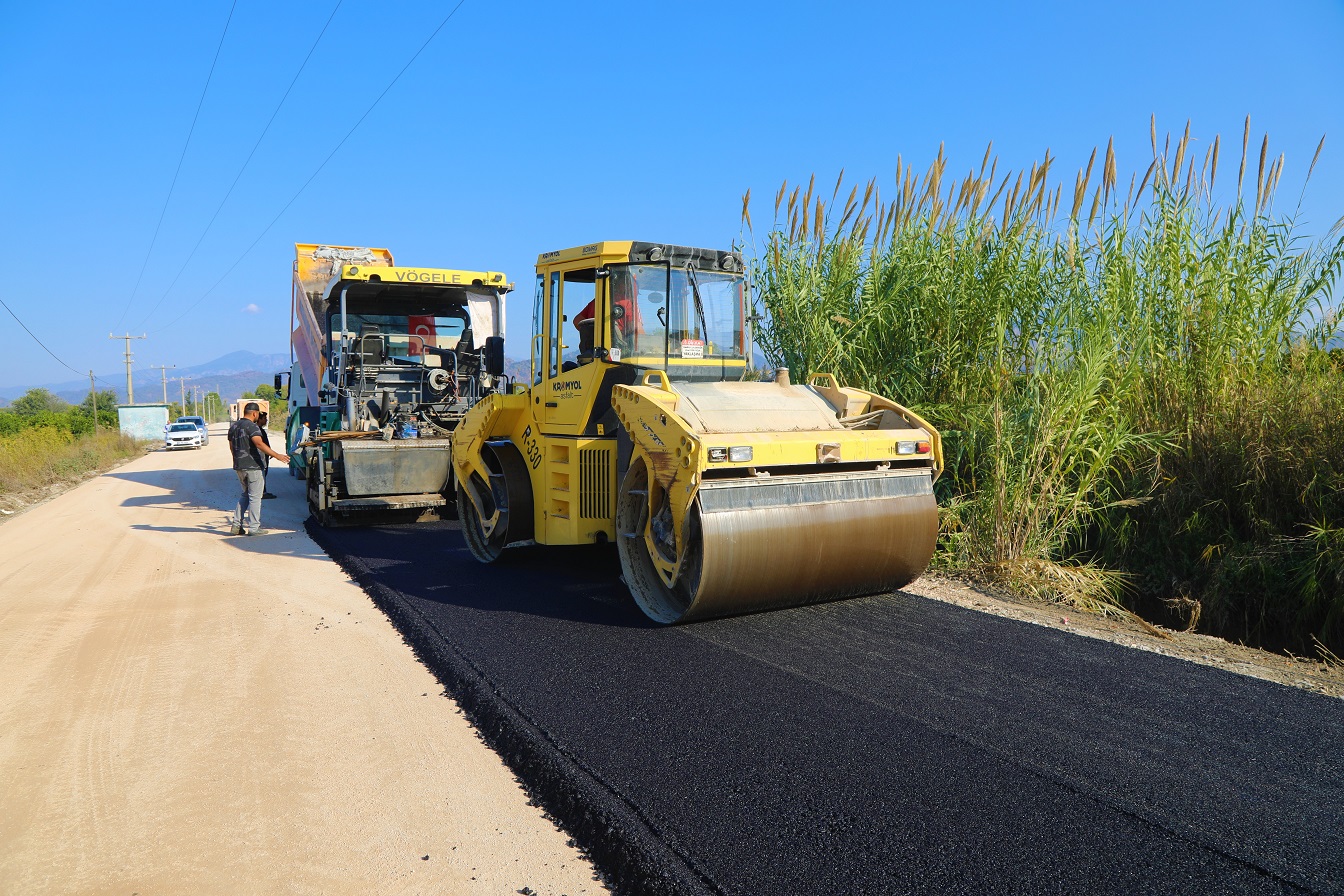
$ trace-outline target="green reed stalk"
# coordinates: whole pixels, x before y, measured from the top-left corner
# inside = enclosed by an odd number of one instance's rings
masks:
[[[1256,165],[1247,131],[1240,170],[1254,169],[1255,194],[1222,206],[1214,201],[1220,139],[1196,159],[1187,133],[1157,153],[1143,178],[1120,191],[1113,143],[1074,177],[1070,202],[1051,180],[1055,160],[1049,155],[1025,172],[1002,174],[988,149],[979,170],[952,180],[942,151],[922,175],[899,164],[895,190],[855,186],[842,204],[815,197],[815,177],[802,196],[784,184],[776,196],[773,223],[756,247],[753,277],[764,322],[757,339],[771,362],[804,373],[824,371],[917,408],[944,431],[950,464],[939,490],[945,510],[940,560],[1025,591],[1100,610],[1161,599],[1203,609],[1201,624],[1232,635],[1302,642],[1309,632],[1336,646],[1344,636],[1344,555],[1335,522],[1343,518],[1344,454],[1338,436],[1321,441],[1305,430],[1340,418],[1339,370],[1326,350],[1340,328],[1330,302],[1344,256],[1342,232],[1308,245],[1294,219],[1272,214],[1283,159],[1269,160],[1266,139]],[[1252,598],[1267,563],[1285,583],[1272,601]]]

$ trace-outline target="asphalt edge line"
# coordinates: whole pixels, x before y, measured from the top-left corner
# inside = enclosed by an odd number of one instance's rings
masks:
[[[426,666],[460,707],[483,741],[504,761],[526,792],[564,832],[570,835],[615,893],[636,896],[701,896],[723,892],[651,832],[647,822],[631,809],[618,794],[558,748],[542,730],[499,694],[486,676],[419,612],[398,600],[398,593],[377,580],[376,574],[355,557],[341,553],[310,518],[304,522],[309,537],[359,585],[390,621],[421,663]],[[433,651],[431,645],[448,649]]]

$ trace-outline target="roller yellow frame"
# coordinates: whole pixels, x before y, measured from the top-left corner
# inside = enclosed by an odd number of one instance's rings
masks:
[[[464,537],[476,558],[491,563],[508,545],[617,543],[627,584],[640,607],[655,621],[674,622],[814,602],[899,587],[921,574],[933,552],[937,512],[932,485],[943,467],[940,434],[917,414],[889,399],[843,385],[831,374],[814,374],[802,385],[792,384],[786,369],[772,382],[744,381],[750,367],[749,297],[741,257],[734,252],[630,241],[593,243],[538,257],[529,383],[484,398],[464,418],[454,435],[453,464]]]

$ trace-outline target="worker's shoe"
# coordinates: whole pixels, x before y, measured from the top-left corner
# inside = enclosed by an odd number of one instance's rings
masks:
[[[243,535],[244,531],[242,527],[237,525],[231,527],[229,534],[236,536]]]
[[[251,536],[266,535],[271,534],[271,530],[264,528],[260,528],[247,532],[247,535]]]
[[[278,497],[276,494],[268,492],[264,492],[262,497],[265,499],[273,499]]]

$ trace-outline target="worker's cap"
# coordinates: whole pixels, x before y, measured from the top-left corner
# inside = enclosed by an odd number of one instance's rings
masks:
[[[244,408],[244,413],[257,412],[261,411],[259,405],[255,402],[248,402]]]

